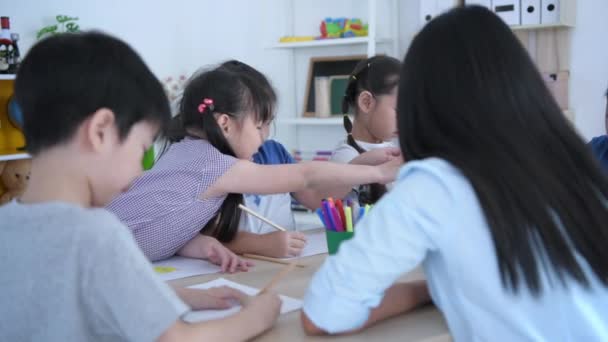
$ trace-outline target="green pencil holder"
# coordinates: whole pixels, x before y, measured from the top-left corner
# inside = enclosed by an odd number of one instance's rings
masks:
[[[336,254],[339,248],[340,244],[344,241],[351,239],[355,234],[352,232],[339,232],[328,230],[326,230],[326,235],[328,250],[328,254],[332,255]]]

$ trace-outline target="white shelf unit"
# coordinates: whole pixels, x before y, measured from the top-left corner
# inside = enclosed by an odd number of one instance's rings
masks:
[[[574,24],[554,23],[556,24],[544,24],[530,25],[526,25],[510,26],[511,29],[515,31],[537,30],[554,29],[565,29],[574,27]]]
[[[570,38],[570,30],[574,28],[576,23],[576,18],[577,0],[559,0],[559,17],[557,22],[551,23],[527,25],[510,25],[511,29],[520,40],[535,61],[538,68],[541,72],[549,72],[570,71],[569,55],[571,47]],[[575,121],[575,113],[573,108],[563,109],[564,116],[574,123]],[[539,46],[547,47],[548,42],[555,51],[550,54],[539,52]],[[549,56],[554,60],[547,60]],[[562,48],[567,45],[567,49]],[[525,9],[520,8],[521,12]],[[475,4],[476,0],[471,2]],[[464,5],[468,2],[465,0]]]
[[[385,2],[390,9],[390,18],[382,17],[382,23],[389,25],[388,32],[381,37],[377,37],[378,9],[378,0],[367,0],[368,37],[361,37],[326,39],[308,41],[277,43],[270,44],[270,48],[284,51],[289,54],[289,64],[288,73],[293,80],[292,94],[287,94],[294,97],[293,108],[283,109],[283,113],[279,113],[277,120],[277,125],[288,126],[291,133],[285,137],[291,140],[291,144],[286,144],[288,148],[293,148],[303,151],[314,149],[332,149],[340,139],[344,139],[345,133],[342,127],[343,120],[341,115],[328,118],[302,117],[302,106],[298,103],[299,93],[296,60],[304,56],[311,55],[317,57],[342,55],[338,51],[348,52],[354,49],[366,48],[365,54],[370,57],[377,54],[378,46],[382,46],[382,52],[399,58],[398,9],[398,0],[389,0]],[[293,22],[295,18],[294,0],[290,0],[287,4],[287,22]],[[310,142],[320,145],[319,136],[328,142],[322,146],[310,147]],[[293,25],[286,35],[295,36]],[[326,54],[319,51],[323,49],[327,49]]]
[[[370,44],[371,41],[369,37],[355,37],[351,38],[344,38],[324,39],[308,41],[294,42],[278,43],[272,46],[272,48],[279,49],[292,49],[303,48],[324,47],[329,46],[352,45],[365,45]],[[384,43],[390,43],[394,40],[387,38],[379,38],[374,41],[379,44]]]
[[[538,68],[541,72],[548,73],[566,71],[570,72],[571,68],[570,58],[572,46],[571,41],[571,30],[575,28],[576,22],[576,18],[577,0],[559,0],[559,18],[557,22],[544,24],[528,25],[510,26],[515,34],[526,48],[535,62]],[[573,108],[568,108],[563,110],[563,115],[573,123],[575,122],[575,112]]]

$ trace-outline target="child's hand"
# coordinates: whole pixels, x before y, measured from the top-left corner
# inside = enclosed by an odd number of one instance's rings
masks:
[[[278,295],[270,291],[268,291],[253,297],[250,297],[246,300],[242,301],[244,307],[243,312],[252,314],[257,319],[259,319],[260,328],[263,330],[270,328],[274,323],[279,315],[282,302]]]
[[[363,153],[359,155],[350,162],[350,164],[367,165],[375,166],[380,165],[397,158],[401,157],[401,152],[399,148],[393,147],[388,147],[386,148],[380,148],[371,150]]]
[[[244,293],[231,287],[223,286],[206,289],[201,289],[179,288],[175,289],[179,297],[195,311],[197,310],[214,309],[226,309],[245,302],[250,298]]]
[[[244,260],[225,247],[220,243],[216,240],[217,243],[210,246],[207,253],[207,259],[213,263],[221,266],[222,272],[226,272],[233,273],[239,270],[247,272],[248,268],[254,265],[251,261]]]
[[[403,165],[403,161],[402,157],[397,157],[379,166],[378,167],[381,173],[381,177],[378,183],[385,184],[390,183],[394,181],[398,172],[399,168]]]
[[[299,256],[306,245],[306,236],[299,232],[288,232],[278,231],[262,235],[265,241],[263,245],[268,246],[267,253],[263,253],[268,256],[277,258],[294,257]]]
[[[215,238],[199,234],[178,251],[179,255],[186,257],[206,259],[213,263],[221,266],[222,272],[234,273],[238,270],[247,271],[249,267],[253,266],[252,262],[242,259],[225,247]]]

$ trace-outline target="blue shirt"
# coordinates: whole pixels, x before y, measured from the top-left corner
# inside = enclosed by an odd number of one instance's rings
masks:
[[[274,140],[266,140],[262,145],[258,151],[253,157],[254,162],[260,164],[265,164],[269,165],[278,164],[290,164],[295,163],[295,161],[288,151],[287,151],[283,145],[278,142]]]
[[[566,289],[558,285],[551,287],[547,284],[555,278],[551,271],[540,274],[544,292],[536,299],[523,285],[517,295],[509,292],[502,285],[493,242],[485,217],[472,186],[458,170],[444,160],[432,158],[408,163],[401,170],[395,188],[381,199],[367,216],[356,226],[354,239],[342,243],[338,255],[329,257],[313,277],[304,300],[303,310],[315,325],[331,333],[341,332],[361,327],[367,319],[371,309],[378,306],[385,290],[401,276],[422,264],[433,301],[444,314],[454,341],[608,341],[608,289],[593,275],[585,262],[581,262],[582,269],[589,275],[590,289],[571,281]]]
[[[283,145],[278,142],[274,140],[266,140],[259,149],[257,153],[253,157],[253,161],[258,164],[265,165],[270,165],[291,164],[295,163],[295,161],[288,151],[287,151]],[[263,196],[256,194],[250,194],[246,196],[248,196],[259,206]]]
[[[603,167],[605,171],[608,171],[608,135],[604,135],[593,138],[589,144],[591,147],[594,154],[600,163]]]
[[[293,214],[291,209],[292,203],[292,198],[290,193],[282,193],[280,194],[265,195],[253,194],[245,194],[244,199],[245,205],[283,227],[290,230],[294,230],[296,226]],[[286,149],[279,143],[273,140],[267,140],[253,157],[255,163],[267,165],[275,165],[296,163],[295,161]],[[240,223],[239,230],[260,234],[275,232],[275,228],[250,215],[243,214]]]

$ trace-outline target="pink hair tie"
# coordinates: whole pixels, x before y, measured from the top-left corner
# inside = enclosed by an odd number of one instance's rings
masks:
[[[213,100],[208,98],[204,98],[202,102],[199,104],[198,109],[199,113],[203,114],[208,107],[212,112],[214,109],[214,102]]]

